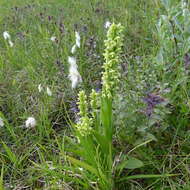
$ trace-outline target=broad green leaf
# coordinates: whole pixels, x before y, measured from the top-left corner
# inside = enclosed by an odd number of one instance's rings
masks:
[[[126,160],[125,165],[124,167],[128,169],[134,169],[139,168],[144,166],[143,162],[138,159],[134,158],[131,157],[129,160]]]
[[[122,161],[120,165],[118,165],[118,169],[122,170],[123,169],[125,168],[130,169],[134,169],[143,167],[144,163],[143,165],[143,162],[135,158],[131,158],[133,157],[129,158],[128,160],[124,160],[123,163]]]

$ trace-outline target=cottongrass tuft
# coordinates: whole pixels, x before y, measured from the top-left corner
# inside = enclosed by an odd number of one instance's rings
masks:
[[[36,121],[34,117],[28,117],[26,121],[25,122],[25,127],[28,128],[34,128],[36,125]]]
[[[43,89],[42,85],[40,83],[38,86],[38,90],[40,93]]]
[[[57,41],[56,40],[56,36],[53,36],[49,39],[53,42]]]
[[[6,31],[4,31],[3,34],[3,36],[5,40],[9,39],[10,41],[10,34]]]
[[[2,118],[0,118],[0,127],[3,127],[4,126],[4,122]]]
[[[71,52],[73,55],[76,51],[77,45],[76,44],[74,45],[73,46],[71,50]]]
[[[72,87],[73,89],[77,87],[78,84],[82,82],[82,78],[78,71],[78,67],[76,63],[76,58],[74,57],[68,57],[68,61],[70,65],[69,72],[69,79],[70,79],[72,83]]]
[[[11,48],[12,47],[13,47],[14,44],[13,43],[10,39],[8,42]]]
[[[48,96],[52,96],[52,92],[48,86],[46,89],[46,91]]]
[[[11,38],[10,34],[6,31],[4,31],[3,34],[4,39],[7,40],[8,40],[8,42],[11,48],[12,47],[13,47],[14,44],[13,43],[11,40]]]
[[[108,29],[111,25],[111,22],[110,21],[106,21],[104,25],[104,28]]]
[[[80,42],[81,38],[80,37],[79,32],[76,31],[75,34],[75,39],[76,37],[75,42],[76,43],[72,46],[71,51],[72,54],[76,54],[75,53],[77,49],[77,47],[80,48]]]
[[[80,33],[76,31],[75,34],[76,40],[76,44],[80,49],[80,39],[81,39],[79,34]]]

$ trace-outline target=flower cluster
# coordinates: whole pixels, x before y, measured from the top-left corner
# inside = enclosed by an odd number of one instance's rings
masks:
[[[120,52],[121,54],[122,40],[123,38],[121,34],[122,34],[123,26],[122,28],[121,24],[115,25],[117,24],[112,24],[109,28],[107,36],[108,39],[105,41],[106,49],[104,54],[105,60],[104,67],[103,65],[104,70],[103,77],[102,76],[103,85],[102,92],[101,96],[111,98],[115,89],[117,85],[117,81],[119,80],[119,74],[118,70],[119,58]],[[89,118],[88,113],[88,107],[87,98],[84,91],[80,91],[79,94],[79,104],[78,102],[80,113],[79,111],[80,118],[79,122],[76,125],[76,127],[82,137],[90,134],[92,129],[93,119],[97,118],[96,117],[96,113],[98,112],[99,106],[100,95],[94,90],[93,89],[90,95],[90,103],[92,110],[91,112],[92,118]]]
[[[111,98],[116,87],[119,79],[120,73],[119,75],[118,67],[120,60],[119,56],[121,52],[122,43],[123,35],[122,36],[123,26],[122,28],[121,24],[117,24],[117,25],[113,23],[109,28],[107,35],[107,40],[105,40],[105,43],[106,49],[104,54],[105,62],[103,66],[104,70],[102,80],[103,85],[102,92],[102,96],[105,97]]]
[[[77,130],[80,134],[81,136],[85,136],[89,134],[90,134],[91,130],[92,130],[91,125],[92,127],[92,118],[89,118],[88,115],[88,106],[87,99],[86,95],[84,91],[80,91],[79,94],[79,102],[78,102],[80,113],[79,111],[80,118],[79,122],[76,125]]]
[[[95,115],[98,110],[99,106],[99,94],[93,89],[90,95],[90,101],[91,99],[90,103],[92,110],[92,115],[95,119]]]

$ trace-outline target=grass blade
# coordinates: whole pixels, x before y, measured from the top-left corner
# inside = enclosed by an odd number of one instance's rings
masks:
[[[3,184],[3,180],[4,170],[4,166],[3,164],[1,170],[0,183],[0,190],[4,190]]]
[[[137,179],[141,179],[156,178],[164,178],[178,176],[181,174],[146,174],[148,175],[144,174],[139,174],[141,175],[135,175],[124,177],[118,180],[118,182],[121,182],[126,180]]]

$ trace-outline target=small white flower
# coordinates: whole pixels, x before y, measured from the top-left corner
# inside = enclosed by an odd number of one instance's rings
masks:
[[[76,59],[73,57],[69,57],[68,60],[69,64],[70,62],[69,75],[69,79],[71,80],[72,84],[72,88],[76,88],[79,83],[83,81],[82,80],[81,76],[78,71],[77,69],[78,67],[76,63]]]
[[[56,41],[56,37],[54,36],[53,36],[49,39],[54,42]]]
[[[38,86],[38,90],[40,93],[43,89],[43,88],[40,83]]]
[[[14,44],[13,43],[10,39],[8,42],[11,48],[12,47],[13,47]]]
[[[83,168],[79,167],[78,169],[81,171],[83,171]]]
[[[110,27],[111,26],[111,22],[107,21],[106,21],[104,25],[104,26],[106,29]]]
[[[76,44],[80,49],[80,36],[78,32],[76,30],[75,34],[76,40]]]
[[[2,118],[0,116],[0,127],[3,127],[4,126],[4,122]]]
[[[71,50],[71,52],[73,55],[76,51],[77,45],[76,44],[74,45],[73,46]]]
[[[52,96],[52,92],[48,86],[46,89],[46,91],[48,95],[48,96]]]
[[[36,121],[34,117],[28,117],[26,121],[25,122],[25,127],[28,128],[34,128],[36,125]]]
[[[8,32],[6,31],[4,31],[3,34],[4,39],[6,40],[11,38]]]

